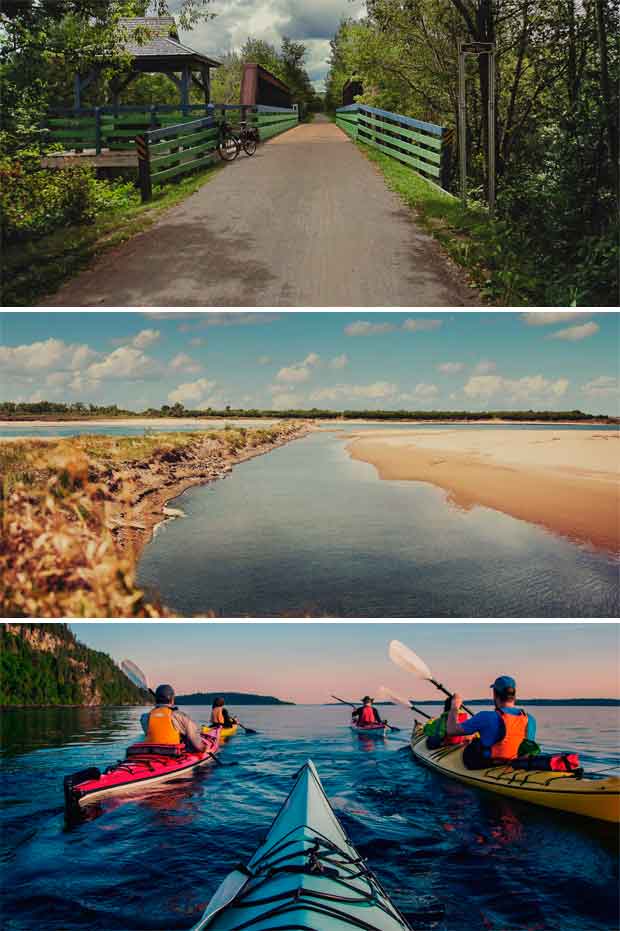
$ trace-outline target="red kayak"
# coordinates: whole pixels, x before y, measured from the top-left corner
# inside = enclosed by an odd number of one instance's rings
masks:
[[[214,730],[202,735],[205,742],[205,749],[199,753],[187,751],[183,745],[165,745],[138,743],[128,747],[125,760],[109,766],[102,774],[98,768],[92,767],[65,777],[64,782],[65,806],[68,811],[83,807],[110,795],[137,791],[178,778],[189,776],[195,770],[213,762],[219,747],[218,731]]]
[[[378,724],[361,725],[351,724],[351,730],[361,736],[381,737],[386,735],[388,728],[385,724]]]

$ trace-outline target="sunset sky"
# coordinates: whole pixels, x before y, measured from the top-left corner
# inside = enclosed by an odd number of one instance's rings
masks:
[[[127,657],[141,666],[152,686],[162,681],[169,682],[180,692],[224,690],[270,694],[299,703],[329,702],[331,693],[357,700],[367,692],[374,694],[382,684],[411,698],[434,699],[438,694],[435,688],[396,667],[387,656],[389,640],[398,638],[421,655],[439,681],[471,698],[487,698],[490,684],[500,673],[514,676],[521,698],[596,697],[619,697],[619,626],[615,624],[509,624],[339,624],[267,624],[254,622],[238,624],[107,623],[103,624],[71,623],[71,628],[86,645],[107,652],[118,662]]]
[[[364,409],[560,409],[612,414],[618,411],[618,314],[580,311],[514,312],[295,312],[41,312],[4,312],[0,318],[0,400],[114,403],[136,411],[178,402],[189,408],[226,407]]]

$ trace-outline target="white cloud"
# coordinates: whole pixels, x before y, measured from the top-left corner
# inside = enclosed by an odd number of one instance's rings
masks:
[[[294,408],[298,408],[300,403],[298,397],[292,392],[281,392],[277,393],[274,393],[272,397],[272,407],[274,410]]]
[[[85,376],[92,381],[120,378],[126,378],[130,380],[139,380],[160,375],[160,367],[156,365],[153,359],[146,355],[142,351],[131,346],[121,346],[103,358],[103,360],[92,364],[86,369]]]
[[[464,367],[464,363],[460,362],[445,362],[437,365],[437,370],[444,374],[454,374],[462,371]]]
[[[483,359],[475,366],[474,371],[477,374],[488,374],[496,371],[497,367],[496,361],[489,360]]]
[[[46,385],[53,387],[59,387],[64,386],[71,380],[72,376],[70,372],[57,371],[49,374],[46,376],[45,381]]]
[[[585,394],[591,397],[609,397],[617,395],[620,389],[617,378],[612,376],[600,376],[583,385],[581,389]]]
[[[409,393],[404,393],[399,396],[400,400],[408,401],[417,400],[426,400],[435,397],[439,394],[439,389],[436,385],[428,383],[418,383],[413,391]]]
[[[545,326],[574,320],[580,317],[594,315],[589,311],[565,311],[561,312],[551,311],[542,311],[540,312],[533,311],[521,313],[521,317],[528,326]]]
[[[404,320],[402,327],[405,330],[412,332],[427,332],[437,330],[442,326],[443,322],[441,319],[435,319],[423,318],[413,319],[412,318]]]
[[[43,371],[47,369],[76,370],[94,359],[98,355],[85,344],[68,344],[61,340],[50,338],[49,339],[13,347],[0,346],[0,368],[7,372],[18,374],[26,374]]]
[[[275,377],[280,381],[290,383],[301,383],[307,381],[310,377],[311,372],[308,367],[298,363],[290,366],[281,368]]]
[[[395,326],[390,323],[372,323],[368,321],[357,321],[344,327],[344,333],[349,336],[366,336],[386,333],[394,330]]]
[[[549,335],[549,339],[557,339],[574,342],[580,341],[593,335],[598,332],[600,328],[598,324],[592,321],[581,325],[578,325],[561,330]]]
[[[340,399],[354,399],[358,398],[374,400],[393,397],[398,392],[398,386],[392,383],[382,381],[378,381],[371,384],[365,385],[340,384],[336,386],[319,389],[310,394],[310,401],[334,401]]]
[[[331,359],[329,363],[329,367],[333,369],[338,370],[345,368],[349,362],[349,358],[346,353],[344,353]]]
[[[137,334],[131,341],[132,346],[138,349],[144,349],[156,342],[160,339],[161,334],[159,330],[151,329],[144,329]]]
[[[259,365],[267,365],[271,364],[272,360],[271,356],[266,355],[262,355],[257,360]]]
[[[540,375],[530,376],[525,376],[519,379],[508,379],[498,375],[473,375],[466,383],[463,390],[467,397],[484,401],[501,395],[506,399],[514,401],[547,400],[557,400],[565,394],[569,384],[568,379],[564,378],[549,380]]]
[[[200,337],[195,337],[191,339],[190,338],[189,344],[193,347],[200,347],[207,341]]]
[[[179,353],[169,362],[169,368],[175,372],[181,371],[186,372],[191,374],[199,372],[203,367],[188,355],[184,353]]]
[[[306,366],[310,366],[312,367],[317,366],[320,362],[320,356],[314,352],[310,352],[303,361],[302,365]]]
[[[168,394],[168,401],[173,404],[178,403],[185,405],[189,403],[196,407],[213,406],[206,403],[209,393],[216,387],[216,382],[205,378],[201,378],[193,382],[184,383],[179,386]]]

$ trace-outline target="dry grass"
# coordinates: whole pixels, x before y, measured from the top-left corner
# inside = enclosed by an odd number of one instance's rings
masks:
[[[280,424],[266,430],[229,429],[210,432],[148,434],[138,437],[85,436],[48,442],[30,441],[0,443],[0,475],[2,480],[0,498],[0,611],[4,617],[172,617],[170,612],[137,587],[135,577],[136,556],[131,547],[122,550],[112,531],[111,511],[121,508],[130,514],[141,496],[136,493],[142,473],[152,482],[167,477],[181,466],[202,465],[207,457],[213,463],[229,464],[242,451],[278,444],[299,434],[302,425]]]

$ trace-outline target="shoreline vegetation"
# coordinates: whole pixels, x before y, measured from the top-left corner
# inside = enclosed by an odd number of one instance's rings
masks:
[[[346,447],[352,458],[373,465],[382,480],[426,482],[444,490],[449,503],[465,511],[481,505],[543,527],[576,543],[590,545],[613,554],[620,553],[620,533],[617,514],[619,437],[615,432],[579,431],[504,431],[436,431],[410,430],[357,434]]]
[[[397,422],[457,422],[582,423],[620,424],[620,417],[584,412],[580,410],[563,411],[549,410],[444,411],[440,410],[335,410],[315,408],[308,409],[267,410],[238,408],[191,410],[180,404],[135,411],[120,408],[116,405],[100,406],[78,402],[69,404],[44,401],[28,403],[0,402],[0,428],[31,422],[33,426],[46,426],[70,422],[110,425],[124,422],[148,426],[152,422],[163,421],[172,425],[179,422],[210,421],[247,419],[284,420],[366,422],[382,421]]]
[[[175,514],[165,509],[168,502],[193,485],[206,484],[228,475],[234,466],[306,435],[312,428],[311,424],[283,422],[261,429],[231,428],[208,432],[164,433],[135,437],[85,436],[44,440],[21,440],[0,445],[0,474],[2,481],[0,500],[0,605],[4,617],[174,617],[166,607],[136,586],[136,566],[140,553],[161,521]]]

